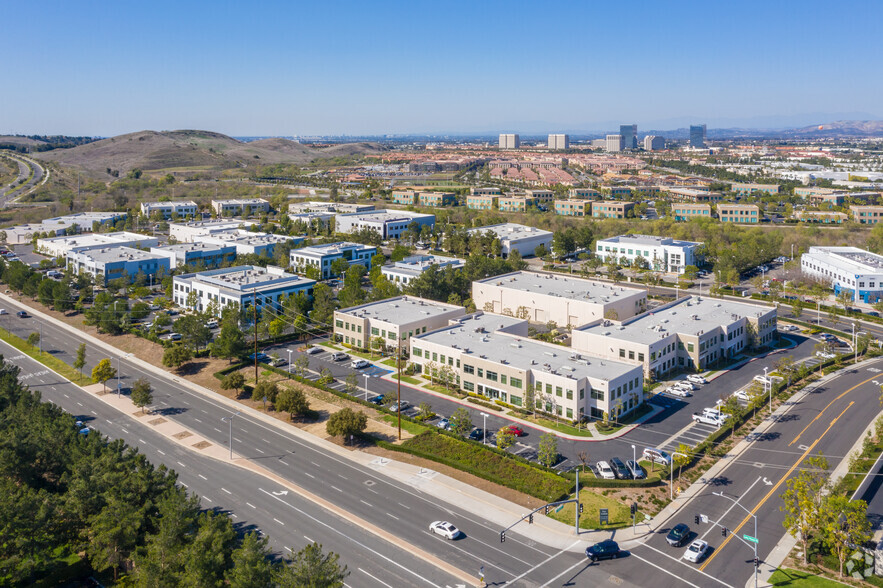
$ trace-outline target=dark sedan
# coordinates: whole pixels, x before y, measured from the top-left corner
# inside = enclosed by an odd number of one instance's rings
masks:
[[[681,523],[674,526],[665,537],[668,544],[674,547],[681,547],[688,541],[691,535],[691,532],[689,528],[686,524]]]
[[[609,460],[610,465],[617,479],[632,479],[632,474],[621,459],[614,457]]]
[[[585,551],[587,557],[590,561],[595,562],[606,559],[617,559],[622,553],[617,543],[612,540],[605,540],[587,548]]]

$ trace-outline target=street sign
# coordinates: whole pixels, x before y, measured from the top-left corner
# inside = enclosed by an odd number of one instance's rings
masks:
[[[608,509],[599,509],[600,517],[600,524],[604,525],[608,523]]]
[[[755,543],[759,543],[757,538],[744,534],[743,533],[743,538],[747,541]]]
[[[563,503],[562,505],[559,505],[555,510],[556,513],[561,511],[564,507]]]

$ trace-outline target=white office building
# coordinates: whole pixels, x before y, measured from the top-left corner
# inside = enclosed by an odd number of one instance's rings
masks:
[[[377,252],[377,247],[348,242],[339,242],[328,244],[311,246],[290,250],[290,266],[300,273],[304,273],[307,267],[314,267],[321,271],[321,279],[326,279],[332,277],[331,265],[337,259],[343,258],[351,265],[357,264],[365,266],[369,271],[371,267],[371,259]]]
[[[516,149],[520,148],[520,136],[517,134],[499,134],[499,149]]]
[[[472,282],[472,297],[477,309],[528,320],[537,323],[547,323],[551,321],[562,327],[577,327],[605,317],[624,319],[644,311],[647,306],[646,290],[593,281],[565,275],[520,271]]]
[[[547,251],[551,251],[553,232],[514,223],[501,223],[503,224],[491,225],[471,229],[467,231],[470,235],[491,232],[501,241],[502,256],[507,257],[512,251],[517,250],[522,257],[534,256],[535,249],[540,245],[544,246]]]
[[[461,390],[524,408],[531,408],[527,402],[528,394],[532,393],[536,409],[574,421],[587,417],[601,419],[605,414],[621,417],[633,411],[644,402],[643,373],[640,367],[623,362],[584,357],[565,347],[529,339],[527,321],[505,316],[486,314],[479,312],[455,320],[448,326],[410,338],[410,360],[423,374],[433,374],[434,378],[444,377],[445,372],[451,374],[451,379]]]
[[[182,243],[151,248],[151,252],[159,255],[163,255],[169,258],[171,267],[194,266],[200,265],[206,268],[213,268],[218,267],[224,263],[230,263],[234,262],[237,254],[235,246],[230,244],[215,244],[203,242],[199,243]]]
[[[190,201],[168,201],[164,202],[142,202],[140,206],[141,208],[141,214],[148,217],[152,217],[156,214],[161,215],[164,219],[168,219],[174,216],[181,217],[195,217],[198,212],[198,206],[196,202]]]
[[[379,347],[374,343],[378,338],[383,339],[385,347],[396,347],[401,339],[403,348],[408,349],[408,338],[448,325],[451,320],[465,315],[465,307],[408,296],[401,296],[335,311],[334,316],[334,333],[338,341],[348,346],[365,349]]]
[[[240,216],[250,216],[269,211],[269,202],[260,198],[252,198],[250,199],[234,199],[212,200],[211,204],[216,213],[221,217]]]
[[[241,220],[223,220],[213,219],[211,220],[195,221],[183,223],[169,223],[169,236],[179,242],[186,243],[198,241],[202,237],[245,227],[251,224]]]
[[[36,252],[53,257],[64,257],[69,252],[75,250],[84,250],[94,248],[133,247],[149,248],[158,245],[158,239],[150,236],[128,232],[118,232],[114,233],[95,233],[38,239],[36,245]]]
[[[131,283],[142,273],[149,282],[158,280],[169,273],[170,265],[168,257],[125,246],[115,246],[111,247],[97,247],[82,249],[75,249],[67,252],[66,257],[68,267],[78,274],[83,273],[91,274],[95,279],[96,283],[106,285],[108,281],[120,278],[126,278]]]
[[[174,276],[173,282],[173,300],[176,304],[187,307],[191,292],[196,292],[196,303],[194,307],[200,311],[206,311],[210,306],[216,310],[216,316],[220,316],[223,309],[230,304],[236,304],[242,309],[250,309],[256,304],[258,313],[268,304],[277,310],[281,310],[284,299],[290,295],[301,291],[311,297],[315,281],[285,272],[282,268],[271,266],[266,267],[245,265]]]
[[[883,256],[853,247],[822,247],[810,247],[809,251],[801,256],[801,269],[806,275],[821,279],[830,284],[837,296],[842,292],[848,292],[853,300],[874,303],[883,299]]]
[[[642,366],[645,376],[659,378],[673,371],[691,370],[704,370],[718,362],[730,360],[752,348],[770,347],[776,340],[777,313],[775,307],[718,299],[686,297],[625,320],[601,319],[574,330],[572,334],[572,348],[608,360],[615,360]]]
[[[606,137],[605,149],[609,152],[621,152],[624,148],[624,137],[619,134],[607,134]]]
[[[397,239],[406,231],[410,229],[412,223],[416,223],[418,235],[423,225],[428,225],[431,229],[435,223],[435,215],[401,210],[379,210],[352,213],[337,214],[335,221],[335,231],[339,233],[352,233],[356,231],[365,229],[374,231],[383,239]]]
[[[415,255],[404,258],[403,260],[385,265],[381,268],[381,273],[392,282],[400,286],[404,286],[410,283],[414,279],[420,276],[432,266],[436,266],[439,271],[443,270],[448,267],[458,269],[463,267],[464,261],[460,259],[433,255]]]
[[[237,255],[244,255],[249,254],[273,256],[277,245],[290,242],[296,245],[304,241],[304,237],[297,237],[258,232],[253,232],[242,229],[232,229],[234,230],[218,231],[198,238],[197,242],[221,245],[231,245],[235,247]]]
[[[635,235],[629,234],[596,241],[596,255],[606,260],[611,256],[616,256],[617,260],[627,259],[630,264],[640,257],[647,263],[646,267],[658,271],[682,274],[688,265],[696,266],[698,262],[697,252],[702,243],[676,240],[671,238],[645,235]]]
[[[367,204],[346,203],[329,201],[297,201],[289,203],[288,208],[289,214],[313,213],[351,213],[371,211],[375,209],[375,205]]]
[[[548,134],[548,140],[547,145],[549,149],[554,150],[565,150],[570,148],[569,135],[565,134]]]
[[[84,212],[46,219],[40,222],[9,227],[2,229],[6,234],[6,243],[12,245],[32,243],[34,235],[49,235],[50,237],[68,235],[74,235],[93,232],[98,227],[113,225],[119,221],[126,219],[128,213],[108,212]]]

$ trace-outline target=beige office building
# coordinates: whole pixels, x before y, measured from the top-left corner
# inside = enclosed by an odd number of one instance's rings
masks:
[[[386,347],[396,347],[400,338],[402,346],[407,350],[408,338],[447,325],[451,320],[465,315],[465,307],[409,296],[402,296],[340,310],[334,311],[334,336],[346,346],[362,349],[375,348],[374,339],[382,338]]]

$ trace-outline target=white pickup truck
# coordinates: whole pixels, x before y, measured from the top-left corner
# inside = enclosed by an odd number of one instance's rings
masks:
[[[724,419],[717,415],[717,414],[705,412],[696,412],[698,413],[693,413],[692,417],[694,421],[699,423],[708,424],[718,427],[722,426],[724,423]]]

